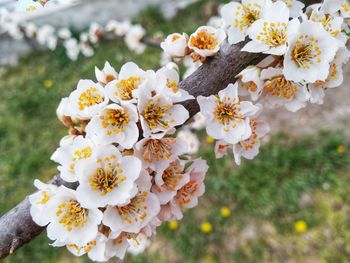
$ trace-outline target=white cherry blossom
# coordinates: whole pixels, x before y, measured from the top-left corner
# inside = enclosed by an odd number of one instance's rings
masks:
[[[251,25],[260,18],[264,17],[265,13],[269,8],[272,3],[271,0],[242,0],[242,3],[235,2],[231,2],[223,6],[220,11],[220,14],[224,20],[227,28],[226,30],[228,38],[228,42],[231,44],[235,44],[244,40],[248,34],[247,32]]]
[[[229,84],[226,89],[220,91],[217,97],[213,95],[209,97],[198,96],[197,99],[202,113],[207,119],[207,123],[206,128],[208,135],[216,139],[223,139],[227,142],[233,144],[246,139],[250,137],[252,132],[249,123],[249,117],[255,114],[259,109],[258,107],[247,101],[240,101],[238,95],[238,86],[236,82],[235,84]]]
[[[137,126],[138,116],[136,106],[130,103],[126,103],[121,105],[115,104],[110,104],[103,109],[99,114],[93,117],[89,123],[86,128],[87,137],[89,137],[98,144],[107,144],[116,143],[120,144],[124,148],[128,149],[132,148],[137,141],[139,136],[139,131]]]
[[[141,161],[137,158],[133,156],[122,156],[118,149],[112,145],[100,146],[97,153],[94,157],[94,159],[87,162],[83,162],[79,164],[76,169],[79,179],[79,185],[77,189],[77,197],[80,203],[85,207],[92,208],[103,207],[107,205],[125,205],[134,197],[137,192],[137,187],[135,182],[139,177],[141,169]]]
[[[161,47],[165,53],[172,57],[184,57],[188,51],[188,45],[187,47],[188,38],[187,34],[183,33],[184,34],[174,33],[169,35],[168,35],[164,41],[160,44]]]

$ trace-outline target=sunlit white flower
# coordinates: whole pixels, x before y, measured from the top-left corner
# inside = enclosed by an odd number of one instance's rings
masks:
[[[33,12],[42,9],[43,7],[40,3],[30,0],[19,0],[16,6],[16,10],[22,12]]]
[[[226,36],[225,32],[221,29],[217,29],[213,27],[207,26],[200,26],[190,37],[188,43],[188,47],[193,50],[196,54],[203,58],[214,55],[219,51],[221,43],[225,40]]]
[[[302,14],[302,10],[305,6],[302,2],[295,0],[282,0],[288,7],[290,10],[290,18],[291,16],[293,18],[298,17]]]
[[[141,233],[140,233],[133,239],[128,239],[128,241],[130,244],[130,246],[127,251],[133,255],[135,256],[140,254],[143,253],[146,248],[150,245],[150,241],[145,234]]]
[[[350,18],[350,4],[348,0],[324,0],[321,9],[323,10],[327,13],[329,14],[333,14],[339,11],[341,12],[341,16],[345,18]]]
[[[98,115],[94,116],[87,126],[86,128],[87,136],[92,138],[92,140],[99,144],[105,144],[118,143],[123,147],[128,149],[132,148],[138,139],[139,135],[139,131],[137,126],[138,116],[136,106],[132,104],[128,103],[121,106],[117,104],[111,104],[105,107]]]
[[[172,57],[184,57],[188,51],[187,42],[188,41],[188,37],[186,33],[180,34],[178,33],[174,33],[167,36],[167,37],[160,45],[164,52]]]
[[[20,40],[23,39],[24,35],[20,28],[18,24],[13,22],[8,22],[10,23],[6,23],[4,27],[5,27],[5,29],[10,36],[16,40]]]
[[[85,246],[88,242],[92,241],[96,238],[98,231],[98,226],[102,219],[103,215],[101,211],[97,209],[87,209],[81,206],[81,204],[77,201],[76,192],[61,185],[57,190],[55,195],[51,198],[48,207],[48,218],[50,223],[47,227],[47,231],[48,237],[52,240],[56,240],[59,242],[64,242],[68,244],[72,243],[78,246]]]
[[[59,29],[57,33],[57,36],[60,38],[66,40],[64,39],[68,39],[71,38],[72,34],[70,30],[68,28],[64,27],[60,29]]]
[[[146,32],[145,32],[144,28],[140,25],[132,25],[128,31],[125,36],[125,42],[128,48],[138,54],[140,54],[144,52],[146,46],[141,41],[145,35]]]
[[[259,97],[260,96],[264,86],[264,82],[261,80],[260,76],[261,72],[261,68],[254,66],[249,66],[237,75],[240,81],[239,91],[239,95],[242,96],[250,95],[252,100],[256,101]]]
[[[106,244],[106,249],[105,254],[108,258],[117,257],[122,260],[124,258],[128,248],[130,247],[130,244],[129,239],[135,238],[135,234],[123,232],[120,234],[115,238],[111,238],[110,236]]]
[[[110,20],[106,25],[105,29],[107,32],[111,32],[118,36],[124,36],[128,32],[131,27],[131,25],[130,21],[125,21],[121,22],[113,20]]]
[[[46,46],[51,50],[55,50],[57,46],[57,41],[58,41],[56,36],[54,35],[50,36],[47,39],[47,41]]]
[[[98,207],[103,207],[107,205],[125,205],[134,197],[137,191],[135,180],[139,177],[141,169],[141,162],[138,158],[131,156],[126,156],[122,157],[120,153],[116,147],[112,145],[100,146],[92,160],[80,163],[76,168],[76,172],[79,178],[79,185],[77,189],[77,197],[80,203],[85,207],[91,208]]]
[[[154,171],[158,171],[163,170],[169,165],[171,161],[175,160],[178,156],[184,154],[186,151],[186,144],[181,139],[177,138],[169,137],[166,136],[158,139],[154,138],[146,138],[139,141],[135,146],[135,150],[134,154],[143,161],[143,167],[152,169]]]
[[[161,205],[168,203],[177,193],[177,191],[189,182],[190,178],[189,174],[185,172],[184,164],[186,164],[178,159],[170,163],[167,168],[156,173],[155,178],[154,176],[155,183],[152,188],[152,192],[156,194],[159,199]]]
[[[154,96],[146,91],[142,91],[139,95],[138,105],[138,109],[140,116],[140,120],[143,131],[143,137],[151,137],[158,138],[162,137],[169,131],[173,128],[184,123],[189,117],[189,114],[185,107],[179,104],[174,105],[172,99],[163,95],[164,94],[158,94]]]
[[[114,80],[117,79],[118,75],[118,74],[115,70],[109,63],[107,60],[104,65],[104,68],[101,70],[96,67],[95,68],[95,75],[97,80],[101,85],[105,85]]]
[[[61,165],[57,167],[60,172],[60,175],[62,179],[68,182],[76,182],[78,179],[75,169],[77,164],[80,162],[91,158],[96,148],[92,141],[82,136],[77,136],[68,142],[60,145],[60,147],[55,151],[51,157],[51,161],[52,160],[60,164]]]
[[[298,28],[299,24],[299,19],[294,19],[289,22],[289,9],[285,3],[281,1],[276,1],[266,13],[265,17],[254,22],[248,30],[249,37],[253,40],[244,45],[242,51],[257,53],[263,52],[262,53],[277,55],[282,55],[286,52],[287,46],[288,36],[296,32]]]
[[[192,164],[185,171],[190,174],[190,179],[188,183],[186,183],[183,187],[179,189],[176,195],[172,200],[170,205],[170,209],[177,219],[181,219],[183,215],[182,214],[182,208],[192,208],[198,205],[198,198],[204,194],[205,190],[204,180],[206,172],[207,172],[208,168],[206,161],[200,158],[194,160]]]
[[[29,200],[31,204],[30,211],[33,220],[37,225],[41,226],[45,226],[49,223],[48,212],[48,206],[47,208],[48,203],[51,199],[56,193],[57,189],[57,186],[50,184],[46,184],[41,182],[40,180],[36,179],[34,182],[34,184],[39,191],[29,196]]]
[[[324,81],[327,77],[329,73],[329,64],[333,59],[339,47],[339,42],[328,33],[323,27],[321,23],[316,23],[309,21],[305,21],[300,26],[297,34],[290,36],[288,40],[288,49],[286,54],[284,57],[284,66],[283,73],[286,79],[296,82],[300,82],[305,81],[311,83],[319,80]]]
[[[197,100],[199,104],[201,113],[207,118],[206,130],[209,136],[213,137],[215,139],[223,139],[227,142],[233,144],[251,137],[251,129],[249,123],[249,117],[255,114],[260,109],[250,102],[244,101],[240,101],[238,95],[238,86],[236,82],[235,84],[229,84],[226,89],[220,91],[217,97],[213,95],[209,97],[198,96]]]
[[[307,101],[310,97],[305,84],[295,82],[291,80],[286,80],[286,78],[283,74],[283,68],[268,68],[261,71],[261,79],[265,80],[264,87],[264,98],[267,102],[267,106],[272,107],[272,108],[284,105],[288,110],[294,112],[306,106]]]
[[[178,138],[179,138],[187,144],[187,149],[186,153],[191,154],[197,153],[199,149],[200,145],[199,139],[198,139],[197,135],[189,130],[187,130],[185,129],[178,132]]]
[[[96,115],[106,106],[108,102],[108,98],[105,93],[106,93],[105,89],[101,85],[90,80],[80,80],[77,85],[77,89],[70,94],[69,97],[68,107],[70,112],[69,116],[73,116],[79,118],[88,119]]]
[[[140,68],[133,62],[128,62],[121,67],[118,79],[112,81],[108,83],[105,87],[106,93],[107,91],[108,96],[112,101],[117,103],[125,101],[126,102],[135,102],[135,98],[137,97],[136,92],[145,79],[146,75],[146,72]]]
[[[225,22],[227,28],[228,42],[231,44],[235,44],[239,42],[243,41],[248,34],[247,32],[250,27],[254,22],[263,17],[265,13],[268,9],[272,3],[271,0],[242,0],[242,3],[232,2],[226,4],[221,8],[220,13]]]

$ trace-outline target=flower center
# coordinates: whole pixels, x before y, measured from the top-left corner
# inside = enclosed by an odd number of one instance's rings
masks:
[[[172,191],[178,190],[177,189],[179,182],[183,177],[183,170],[176,162],[172,162],[169,166],[163,173],[162,178],[164,182],[165,183],[161,186],[167,190]]]
[[[117,82],[116,86],[120,94],[116,93],[117,96],[124,100],[128,100],[132,99],[132,91],[136,89],[140,84],[141,82],[141,78],[137,77],[129,77],[128,79]]]
[[[237,7],[238,11],[234,14],[238,17],[239,14],[243,13],[242,17],[239,20],[239,18],[235,18],[234,22],[234,26],[242,31],[244,28],[249,27],[257,20],[259,19],[261,6],[259,4],[253,3],[255,4],[249,3],[248,5],[244,5],[240,6]]]
[[[229,99],[225,98],[224,101],[220,101],[219,98],[216,102],[217,106],[214,110],[214,114],[215,118],[219,121],[220,124],[224,125],[228,125],[231,121],[235,120],[240,121],[242,120],[242,116],[240,113],[239,101],[236,102],[235,99],[232,104]]]
[[[326,15],[323,17],[318,17],[320,16],[316,14],[311,17],[311,19],[313,22],[317,22],[322,23],[323,26],[327,32],[328,32],[335,37],[338,36],[341,31],[339,30],[333,30],[332,17],[330,15]]]
[[[316,63],[320,63],[321,61],[320,57],[321,53],[321,52],[318,45],[317,46],[318,40],[314,38],[307,35],[301,35],[296,42],[296,44],[291,54],[291,58],[298,66],[299,67],[305,69],[309,69],[312,64]]]
[[[142,156],[144,160],[150,163],[154,160],[158,161],[161,159],[169,159],[172,155],[172,151],[174,143],[175,145],[176,139],[174,138],[163,138],[161,139],[151,139],[146,142],[143,147],[144,148],[144,152]]]
[[[110,192],[120,184],[126,180],[126,178],[123,174],[122,176],[123,170],[119,168],[120,163],[116,162],[112,163],[115,158],[116,157],[112,155],[103,159],[104,162],[106,162],[103,167],[98,167],[94,173],[89,177],[90,187],[95,190],[100,192],[100,195],[103,196]],[[103,162],[100,158],[97,162]]]
[[[193,181],[190,181],[184,186],[180,189],[178,191],[176,195],[176,197],[180,206],[184,205],[190,202],[191,201],[190,197],[194,195],[198,188],[198,186],[197,182]]]
[[[285,44],[287,40],[286,27],[286,23],[282,23],[278,22],[277,24],[273,22],[267,23],[269,22],[265,22],[262,30],[257,37],[258,40],[264,43],[269,46],[273,47],[277,47]]]
[[[149,101],[146,106],[143,110],[142,115],[149,127],[152,129],[157,128],[155,127],[160,126],[166,129],[169,127],[168,122],[164,119],[166,111],[170,109],[172,107],[168,105],[162,106],[155,105],[153,101]]]
[[[120,216],[126,221],[130,224],[133,222],[137,222],[141,221],[147,217],[147,207],[146,202],[145,202],[148,195],[148,193],[146,192],[140,192],[133,198],[132,198],[129,204],[125,206],[121,207],[116,207],[117,210]]]
[[[172,39],[172,43],[173,42],[179,39],[180,37],[180,36],[175,34],[174,36],[173,34],[171,41]]]
[[[241,85],[242,88],[246,88],[248,91],[253,92],[257,91],[257,86],[255,82],[251,81],[243,83]]]
[[[205,31],[202,31],[198,32],[197,36],[195,36],[191,38],[191,45],[199,49],[204,50],[213,50],[218,44],[218,42],[213,35],[208,33]]]
[[[124,127],[129,123],[129,116],[124,110],[120,109],[108,109],[105,115],[100,116],[102,126],[105,128],[111,127],[112,129],[107,131],[107,134],[110,135],[114,133],[118,134],[122,132]]]
[[[79,110],[83,110],[87,107],[89,107],[103,102],[104,100],[102,95],[98,93],[96,88],[92,87],[85,91],[79,96],[78,101]]]
[[[290,99],[294,96],[297,91],[297,87],[295,83],[291,81],[287,81],[284,76],[280,75],[282,76],[277,76],[265,82],[264,86],[271,95],[276,96],[282,97],[286,99]]]
[[[60,217],[59,222],[60,224],[64,225],[69,232],[72,231],[73,227],[84,227],[87,221],[88,211],[87,209],[81,207],[79,203],[75,200],[69,200],[61,203],[58,207],[56,214],[57,217]]]
[[[116,79],[114,75],[109,74],[105,76],[106,82],[108,83]]]

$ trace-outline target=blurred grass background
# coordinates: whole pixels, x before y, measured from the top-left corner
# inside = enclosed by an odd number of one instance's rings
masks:
[[[135,257],[127,256],[127,262],[301,262],[350,262],[350,199],[348,193],[349,186],[350,157],[347,151],[350,141],[341,133],[332,133],[324,131],[316,131],[312,137],[295,138],[290,134],[277,134],[264,146],[260,154],[254,161],[244,161],[239,169],[234,166],[231,157],[216,160],[213,154],[213,142],[200,132],[203,149],[197,154],[209,162],[210,169],[206,179],[206,193],[197,208],[187,211],[183,221],[162,225],[150,248],[143,255]],[[55,110],[61,98],[68,95],[75,87],[80,78],[94,79],[94,66],[102,67],[106,59],[118,70],[123,63],[131,60],[145,68],[158,68],[161,50],[149,47],[143,55],[135,55],[119,42],[105,42],[100,44],[92,58],[81,58],[75,63],[66,58],[64,49],[60,48],[53,52],[47,51],[35,52],[20,61],[18,66],[9,67],[2,73],[0,81],[0,215],[5,213],[34,190],[33,183],[34,177],[46,181],[56,174],[56,165],[48,159],[66,132],[55,116]],[[147,8],[134,20],[146,27],[148,35],[152,35],[160,31],[166,34],[177,31],[190,33],[200,25],[205,24],[218,1],[201,1],[180,12],[172,21],[166,21],[156,7]],[[88,262],[87,257],[75,258],[64,249],[50,248],[48,238],[44,234],[3,261],[9,263],[34,262]]]

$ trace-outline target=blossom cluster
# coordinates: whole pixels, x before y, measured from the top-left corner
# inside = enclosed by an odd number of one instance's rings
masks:
[[[197,205],[198,199],[204,192],[204,178],[208,168],[206,162],[200,158],[192,159],[189,154],[192,150],[176,131],[176,127],[183,124],[190,117],[188,112],[181,102],[195,98],[179,87],[179,77],[176,67],[171,64],[156,71],[150,70],[145,71],[132,62],[125,63],[118,72],[107,62],[102,70],[96,68],[96,81],[84,79],[79,81],[76,88],[67,98],[63,98],[57,110],[57,114],[62,123],[69,129],[69,134],[61,140],[60,145],[50,158],[57,163],[60,177],[65,181],[77,185],[75,190],[60,186],[34,181],[39,191],[30,196],[32,218],[39,226],[47,226],[47,235],[53,242],[52,246],[66,246],[69,251],[78,256],[86,253],[94,261],[106,261],[113,257],[123,258],[127,250],[140,251],[150,237],[155,234],[157,227],[164,221],[172,221],[182,219],[184,208],[191,208]]]
[[[14,14],[4,9],[0,11],[0,29],[8,33],[13,39],[18,40],[27,39],[25,40],[33,42],[41,47],[45,47],[51,50],[55,50],[58,46],[62,46],[65,48],[67,57],[73,61],[77,60],[80,54],[86,57],[90,57],[94,55],[94,48],[101,39],[119,39],[123,40],[128,48],[135,53],[140,54],[144,52],[146,46],[142,41],[146,33],[145,29],[140,24],[133,24],[127,20],[123,21],[109,20],[104,26],[94,22],[91,23],[87,31],[81,32],[78,38],[74,37],[72,31],[68,28],[64,27],[56,30],[54,27],[48,24],[38,26],[38,25],[32,22],[18,21],[16,16]],[[38,9],[34,9],[30,12],[34,12]],[[40,6],[40,4],[35,4]]]
[[[223,156],[228,148],[232,148],[236,163],[240,164],[240,157],[251,159],[257,155],[261,139],[269,130],[267,123],[256,119],[258,114],[265,108],[276,108],[285,107],[288,111],[295,112],[305,107],[310,103],[317,104],[323,104],[326,93],[342,84],[343,80],[342,66],[348,61],[350,54],[346,46],[348,35],[344,29],[348,27],[347,20],[350,16],[350,2],[342,0],[327,0],[322,3],[309,6],[304,13],[304,4],[295,0],[242,0],[242,2],[231,2],[222,6],[219,11],[220,17],[210,18],[209,25],[200,27],[188,38],[185,32],[181,35],[177,33],[169,35],[161,44],[164,51],[169,57],[182,58],[186,64],[190,54],[195,63],[204,62],[207,57],[216,56],[224,44],[232,45],[245,41],[242,51],[246,52],[266,54],[267,58],[258,64],[249,66],[236,76],[238,80],[235,85],[230,85],[217,96],[203,97],[197,97],[202,113],[207,119],[206,126],[207,134],[217,140],[215,150],[217,158]],[[193,63],[189,66],[195,70],[199,66]],[[247,101],[240,101],[239,97],[243,97]]]
[[[164,54],[164,61],[171,57],[188,65],[187,76],[208,59],[218,55],[223,46],[233,45],[244,41],[242,51],[265,54],[266,59],[255,65],[250,65],[236,76],[237,81],[226,86],[216,95],[194,97],[180,87],[179,71],[175,63],[169,63],[156,71],[142,69],[133,62],[125,63],[118,73],[107,61],[103,69],[96,68],[95,72],[97,81],[83,79],[79,81],[77,87],[67,98],[63,98],[57,110],[58,119],[69,129],[69,135],[61,139],[59,147],[52,156],[52,160],[59,164],[58,171],[63,180],[76,186],[75,190],[36,181],[35,184],[39,191],[30,197],[32,218],[38,225],[47,226],[47,233],[54,246],[64,246],[77,256],[84,254],[97,261],[105,261],[113,257],[123,258],[127,250],[140,251],[144,248],[148,238],[155,234],[157,227],[164,221],[180,220],[183,216],[183,209],[195,207],[205,188],[203,181],[208,168],[206,162],[200,158],[194,159],[190,155],[198,151],[200,141],[192,131],[205,128],[209,136],[216,140],[215,151],[217,159],[223,156],[230,150],[233,154],[235,163],[239,165],[242,158],[252,159],[258,154],[262,140],[270,130],[268,123],[262,119],[265,108],[283,108],[291,112],[296,112],[311,103],[322,104],[325,96],[332,89],[340,86],[343,80],[342,66],[347,62],[350,53],[346,47],[348,37],[344,30],[349,15],[350,5],[348,1],[328,0],[305,9],[301,2],[294,0],[244,0],[223,5],[220,9],[220,17],[212,18],[208,25],[199,27],[193,34],[175,33],[168,36],[161,44]],[[189,122],[189,112],[181,103],[196,98],[201,112]],[[116,35],[126,33],[118,22],[110,22],[105,28]],[[177,131],[178,126],[184,126],[183,130]]]

